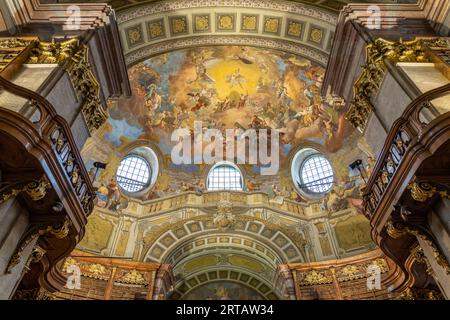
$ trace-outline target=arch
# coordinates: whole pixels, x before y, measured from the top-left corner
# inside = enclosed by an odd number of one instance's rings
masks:
[[[246,237],[251,238],[251,247],[270,256],[279,257],[278,259],[281,263],[298,262],[306,262],[306,255],[304,247],[305,242],[301,234],[296,235],[284,228],[264,220],[252,216],[240,215],[236,216],[236,221],[232,229],[222,230],[214,224],[212,215],[202,215],[190,219],[186,219],[173,224],[169,224],[157,232],[143,232],[143,237],[146,245],[141,248],[141,256],[144,261],[157,262],[166,261],[173,251],[181,249],[188,253],[191,247],[181,245],[187,242],[191,243],[193,248],[195,241],[205,237],[220,237],[229,238],[228,242],[222,243],[233,243],[232,237],[239,238],[243,244]],[[216,245],[220,245],[220,238],[216,241],[210,243]]]

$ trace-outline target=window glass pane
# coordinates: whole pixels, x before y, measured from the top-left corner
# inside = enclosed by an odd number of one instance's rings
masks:
[[[122,160],[117,171],[116,178],[118,183],[120,187],[126,191],[131,192],[137,192],[142,190],[146,188],[150,180],[151,174],[151,170],[149,165],[146,160],[138,156],[128,156]]]
[[[242,178],[239,170],[229,165],[219,165],[211,170],[208,176],[208,187],[207,185],[208,190],[243,190],[242,182]]]
[[[302,183],[301,187],[306,189],[310,192],[317,193],[324,193],[329,191],[333,183],[333,172],[330,164],[328,160],[322,156],[318,155],[314,155],[306,159],[301,168],[300,176]]]

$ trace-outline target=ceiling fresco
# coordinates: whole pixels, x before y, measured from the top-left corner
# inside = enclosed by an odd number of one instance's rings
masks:
[[[242,165],[245,178],[246,191],[263,191],[272,196],[280,196],[300,202],[306,201],[295,191],[289,171],[291,157],[300,146],[312,146],[326,154],[332,163],[335,175],[335,185],[331,193],[322,201],[325,210],[335,211],[359,204],[359,174],[348,170],[348,164],[362,156],[367,161],[365,153],[370,154],[370,150],[365,150],[364,143],[344,118],[345,111],[342,104],[332,99],[323,100],[319,94],[324,74],[323,68],[304,58],[274,50],[242,46],[216,46],[175,51],[151,58],[130,68],[129,73],[133,94],[130,99],[121,99],[112,103],[109,120],[84,147],[83,155],[89,169],[95,160],[108,163],[108,168],[99,175],[101,206],[108,206],[112,197],[116,204],[112,208],[117,209],[127,204],[117,203],[121,197],[119,189],[113,180],[118,164],[131,145],[150,146],[159,154],[161,169],[156,184],[147,194],[138,196],[142,200],[150,200],[185,191],[204,191],[206,173],[209,165],[175,165],[171,160],[171,150],[176,143],[170,141],[173,130],[180,128],[194,129],[194,121],[202,121],[203,129],[216,128],[225,133],[225,129],[275,128],[280,130],[280,173],[272,176],[262,176],[258,165]]]
[[[79,248],[97,254],[130,257],[139,261],[165,262],[174,266],[174,275],[177,280],[174,298],[235,299],[277,298],[273,282],[277,265],[281,263],[316,261],[354,255],[373,249],[369,223],[358,211],[361,205],[360,190],[364,184],[359,173],[349,169],[349,164],[360,158],[369,166],[372,152],[359,133],[346,121],[344,104],[337,98],[320,96],[325,68],[312,60],[287,52],[251,46],[217,45],[177,50],[151,57],[130,67],[128,71],[133,96],[111,101],[108,121],[88,141],[82,152],[89,171],[96,160],[108,165],[96,175],[97,206],[89,220],[88,228]],[[271,128],[280,130],[280,168],[277,174],[269,176],[261,175],[259,165],[238,165],[244,176],[244,192],[205,192],[206,176],[211,166],[206,164],[177,165],[172,162],[171,152],[176,142],[170,141],[173,131],[180,128],[194,129],[195,121],[202,121],[203,129],[214,128],[223,132],[228,129]],[[335,176],[332,190],[322,198],[314,200],[303,198],[296,190],[290,173],[293,156],[302,148],[315,148],[330,160]],[[144,146],[154,149],[159,162],[159,170],[156,182],[150,189],[131,197],[122,194],[114,178],[120,161],[131,151]],[[227,215],[220,216],[219,204],[224,201],[232,204]],[[242,287],[253,283],[255,292],[245,291]],[[218,216],[227,220],[226,229],[218,223]]]

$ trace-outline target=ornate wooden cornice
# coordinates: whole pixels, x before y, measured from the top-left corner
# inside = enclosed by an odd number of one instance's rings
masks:
[[[429,36],[440,35],[440,31],[443,27],[450,5],[450,0],[435,1],[419,0],[417,4],[376,4],[380,11],[380,28],[375,30],[368,27],[368,23],[374,20],[372,14],[368,7],[372,4],[348,4],[341,12],[338,18],[336,30],[322,89],[322,95],[325,96],[329,93],[343,97],[348,103],[348,108],[353,96],[353,83],[361,73],[361,67],[364,63],[364,54],[366,46],[374,42],[377,38],[382,37],[397,40],[403,36],[408,36],[408,30],[417,35]],[[408,20],[407,26],[403,23]],[[434,31],[430,26],[431,24],[435,29]],[[402,31],[406,33],[402,36]]]
[[[22,0],[24,1],[13,0],[15,9],[17,10],[10,18],[12,19],[13,25],[5,24],[8,29],[14,28],[16,32],[19,31],[28,25],[51,24],[63,27],[70,15],[69,7],[73,4],[44,4],[37,0]],[[112,11],[111,7],[104,3],[76,3],[80,8],[80,26],[79,30],[86,30],[105,25],[108,21],[107,17]]]
[[[374,109],[372,101],[377,95],[384,78],[386,71],[385,59],[392,63],[403,62],[431,62],[427,51],[431,48],[443,48],[445,49],[450,47],[450,41],[446,38],[418,38],[412,41],[388,41],[380,38],[374,41],[374,43],[368,45],[366,49],[366,62],[358,79],[354,85],[354,96],[346,116],[347,120],[356,128],[363,132],[369,117]]]

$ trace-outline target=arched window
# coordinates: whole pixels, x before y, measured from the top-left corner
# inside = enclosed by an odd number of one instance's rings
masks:
[[[333,170],[329,161],[326,157],[316,150],[311,148],[305,148],[297,152],[293,159],[291,171],[293,181],[297,189],[303,196],[313,198],[311,199],[316,199],[324,195],[330,191],[334,181],[334,177]]]
[[[212,167],[208,174],[207,181],[207,189],[211,191],[220,190],[243,190],[243,180],[242,175],[240,171],[234,164],[228,163],[219,163]]]
[[[128,192],[132,193],[141,191],[146,188],[149,184],[152,176],[151,167],[147,161],[143,157],[131,154],[125,157],[121,162],[117,171],[116,178],[119,185],[122,189]]]

